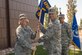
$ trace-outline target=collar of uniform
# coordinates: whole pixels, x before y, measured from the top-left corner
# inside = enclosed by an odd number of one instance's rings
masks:
[[[58,19],[56,19],[51,22],[53,23],[57,23],[58,21]]]

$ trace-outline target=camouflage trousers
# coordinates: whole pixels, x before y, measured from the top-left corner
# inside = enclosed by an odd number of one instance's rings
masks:
[[[68,51],[69,51],[68,45],[62,45],[62,55],[68,55]]]
[[[48,55],[61,55],[61,52],[56,50],[49,50],[48,53]]]
[[[56,53],[50,53],[47,55],[60,55],[62,54],[58,52]]]
[[[33,55],[31,53],[33,52],[29,51],[26,51],[28,52],[16,52],[15,55]]]
[[[31,49],[27,49],[27,50],[19,48],[17,49],[16,47],[15,51],[15,55],[31,55],[32,51]]]

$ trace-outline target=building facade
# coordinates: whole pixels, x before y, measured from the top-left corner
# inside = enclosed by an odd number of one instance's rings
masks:
[[[35,32],[36,29],[37,21],[35,14],[35,13],[37,9],[38,4],[38,0],[0,0],[0,49],[11,47],[13,47],[15,43],[16,38],[15,31],[18,25],[17,21],[18,23],[18,20],[19,14],[24,13],[26,14],[28,19],[30,20],[30,24],[29,24]]]

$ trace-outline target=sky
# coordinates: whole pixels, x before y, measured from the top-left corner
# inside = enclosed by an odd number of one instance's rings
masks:
[[[67,5],[68,0],[48,0],[51,6],[53,7],[55,5],[59,8],[61,8],[61,11],[64,15],[65,13],[65,21],[67,22],[68,21],[67,17],[66,13],[67,15],[67,8],[66,3]],[[82,19],[82,6],[81,8],[82,4],[82,0],[77,0],[76,6],[77,5],[76,9],[77,11],[76,16],[78,25],[80,25],[80,19]],[[40,0],[39,1],[40,3]]]

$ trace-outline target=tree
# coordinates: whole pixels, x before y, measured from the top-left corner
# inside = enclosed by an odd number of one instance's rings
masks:
[[[47,18],[49,18],[47,13],[45,13],[44,22],[44,28],[47,29],[49,21],[49,19]]]
[[[82,18],[80,21],[80,27],[82,27]]]
[[[67,12],[68,22],[71,26],[72,23],[73,15],[76,11],[75,7],[76,9],[76,0],[68,0],[67,8],[68,6]]]

